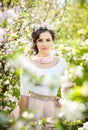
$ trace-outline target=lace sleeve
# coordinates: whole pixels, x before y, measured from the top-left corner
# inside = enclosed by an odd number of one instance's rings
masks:
[[[30,83],[28,79],[28,75],[27,77],[26,73],[24,73],[23,69],[21,69],[20,74],[20,95],[23,95],[28,96],[29,94],[30,87]]]
[[[65,96],[67,92],[69,87],[68,84],[68,79],[69,81],[68,74],[68,67],[66,61],[64,61],[64,64],[63,73],[61,77],[61,97],[65,97]]]

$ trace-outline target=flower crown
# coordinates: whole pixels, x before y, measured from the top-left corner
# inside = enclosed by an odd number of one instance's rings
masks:
[[[35,31],[39,30],[40,29],[44,29],[51,30],[52,29],[50,25],[48,24],[50,23],[43,22],[42,23],[35,25],[34,30]]]

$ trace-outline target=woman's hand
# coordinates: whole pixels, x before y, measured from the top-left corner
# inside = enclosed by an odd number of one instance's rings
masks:
[[[61,97],[56,97],[55,101],[55,105],[58,109],[59,108],[61,107],[60,98]]]

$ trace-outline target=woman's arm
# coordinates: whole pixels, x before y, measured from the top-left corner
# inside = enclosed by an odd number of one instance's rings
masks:
[[[61,97],[63,98],[67,95],[69,88],[70,87],[65,86],[67,87],[62,87],[61,90]]]
[[[19,105],[20,113],[19,111],[20,116],[21,116],[23,112],[27,107],[28,109],[28,100],[30,87],[28,86],[30,86],[29,79],[26,74],[25,72],[24,74],[24,70],[25,69],[21,68],[20,75],[20,96]]]
[[[20,116],[21,116],[23,112],[27,107],[28,109],[28,96],[21,95],[20,100],[20,107],[19,105],[20,109],[20,114],[19,112]]]

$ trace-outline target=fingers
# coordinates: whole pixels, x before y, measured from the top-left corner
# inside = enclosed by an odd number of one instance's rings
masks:
[[[58,97],[56,97],[55,104],[56,107],[59,108],[61,107],[60,100],[60,98]]]

